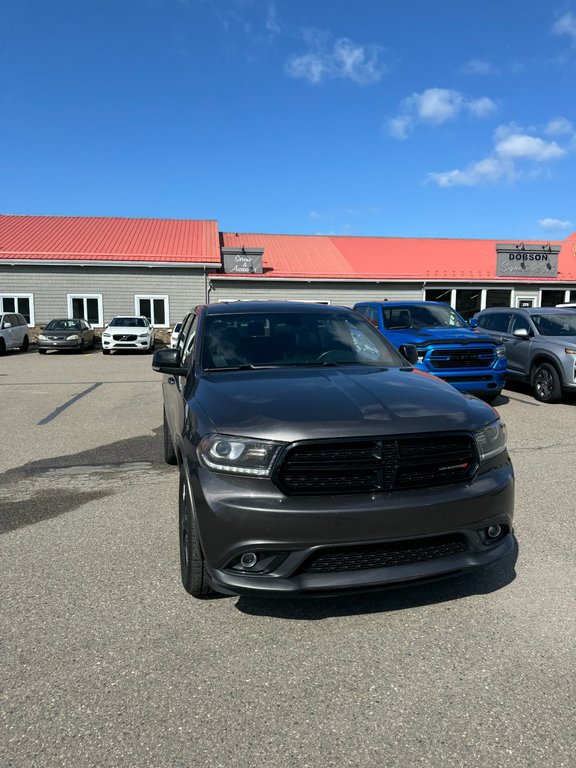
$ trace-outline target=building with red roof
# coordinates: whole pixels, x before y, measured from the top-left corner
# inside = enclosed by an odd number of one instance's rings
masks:
[[[576,299],[576,232],[564,241],[517,241],[233,233],[219,232],[217,221],[89,217],[1,215],[0,220],[0,312],[20,311],[32,326],[59,316],[83,316],[99,329],[116,314],[146,314],[158,328],[167,328],[182,318],[189,307],[197,302],[249,299],[295,299],[351,305],[365,299],[431,299],[447,301],[467,316],[486,306],[551,305]]]

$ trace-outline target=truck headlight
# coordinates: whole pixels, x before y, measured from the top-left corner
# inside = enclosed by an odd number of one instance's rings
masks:
[[[197,455],[202,465],[211,470],[230,473],[270,477],[271,472],[274,461],[281,447],[281,444],[239,437],[216,434],[211,434],[203,438],[197,447]]]
[[[480,460],[484,461],[493,457],[506,450],[507,438],[506,427],[502,421],[498,419],[490,425],[479,431],[474,435],[478,449]]]
[[[502,359],[506,357],[506,353],[504,345],[501,345],[496,347],[496,355],[498,359]]]

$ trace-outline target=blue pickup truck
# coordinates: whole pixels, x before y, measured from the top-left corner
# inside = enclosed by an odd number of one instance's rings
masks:
[[[355,304],[354,309],[365,317],[397,348],[409,344],[416,346],[418,353],[417,367],[450,383],[458,389],[475,395],[487,401],[492,401],[498,396],[504,386],[507,369],[507,364],[504,347],[492,337],[475,331],[453,308],[443,302],[419,301],[366,301]]]

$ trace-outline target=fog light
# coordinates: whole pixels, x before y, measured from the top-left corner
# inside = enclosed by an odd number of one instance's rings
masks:
[[[502,532],[502,528],[499,524],[495,524],[487,527],[487,534],[488,538],[492,539],[496,539],[501,536]]]
[[[252,552],[247,552],[249,553],[244,553],[241,557],[240,562],[241,566],[245,569],[249,569],[253,568],[256,564],[258,559],[256,554]]]

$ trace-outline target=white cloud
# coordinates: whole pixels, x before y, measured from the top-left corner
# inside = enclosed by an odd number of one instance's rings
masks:
[[[540,138],[524,134],[513,134],[496,143],[494,150],[496,154],[503,158],[512,160],[525,158],[540,162],[549,160],[561,157],[565,155],[567,151],[561,147],[554,141],[548,142]]]
[[[549,121],[544,130],[544,133],[557,136],[565,134],[574,134],[575,130],[573,124],[567,119],[563,117],[560,117]]]
[[[499,70],[489,61],[477,58],[474,58],[467,62],[461,69],[462,74],[477,75],[487,75],[498,74]]]
[[[563,220],[552,218],[539,219],[538,223],[541,228],[546,231],[555,231],[572,230],[572,223],[567,220]]]
[[[315,50],[304,55],[291,57],[286,64],[286,70],[291,77],[304,79],[313,84],[318,84],[330,79],[348,79],[360,85],[369,85],[378,82],[386,71],[384,65],[379,62],[379,58],[381,50],[378,46],[358,44],[346,38],[341,38],[335,41],[330,50],[325,43],[325,37],[321,35],[308,35]]]
[[[418,123],[426,123],[432,125],[438,125],[454,119],[466,111],[475,117],[484,117],[496,109],[496,104],[486,96],[476,99],[468,99],[458,91],[449,89],[431,88],[419,93],[414,93],[401,102],[398,115],[388,120],[388,130],[393,137],[399,139],[407,139]]]
[[[500,125],[495,131],[492,152],[485,158],[462,169],[454,169],[449,171],[428,173],[428,180],[435,182],[439,187],[464,186],[475,186],[505,182],[510,183],[520,177],[533,176],[537,175],[546,163],[566,156],[569,150],[555,141],[547,141],[538,136],[528,133],[515,124]],[[547,129],[552,124],[548,122]]]
[[[569,12],[562,14],[555,23],[552,28],[552,33],[555,35],[568,37],[573,45],[576,45],[576,16]]]

